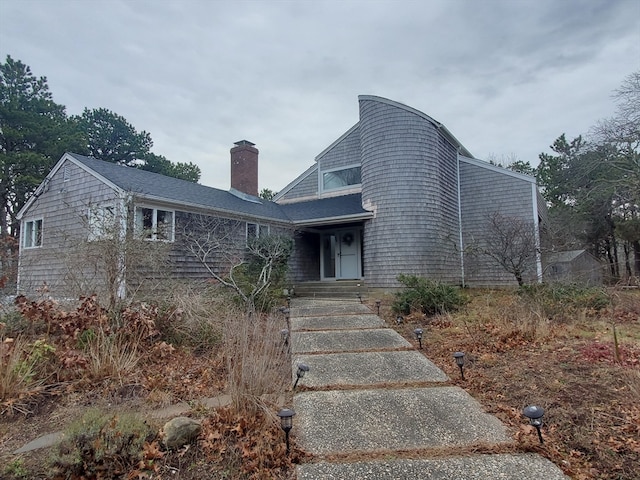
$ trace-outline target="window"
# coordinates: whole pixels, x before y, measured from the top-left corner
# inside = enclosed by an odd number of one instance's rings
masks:
[[[246,237],[247,241],[254,238],[259,238],[260,236],[264,236],[268,235],[270,230],[268,225],[263,225],[252,223],[246,223]]]
[[[91,241],[102,240],[110,238],[114,238],[117,226],[116,221],[116,208],[112,205],[98,205],[90,207],[88,220],[89,230],[88,240]]]
[[[42,244],[42,227],[43,219],[38,219],[25,222],[24,226],[23,241],[23,248],[31,248],[40,247]]]
[[[322,172],[322,190],[330,190],[343,188],[354,185],[359,185],[361,182],[361,166],[354,166],[354,167]]]
[[[136,232],[145,239],[163,241],[174,241],[174,212],[160,209],[144,207],[136,207]]]
[[[69,165],[64,165],[63,170],[63,181],[66,182],[70,180],[70,174],[71,176]]]

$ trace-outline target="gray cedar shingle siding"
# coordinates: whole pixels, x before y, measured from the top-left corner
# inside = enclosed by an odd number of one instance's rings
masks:
[[[451,282],[460,282],[460,262],[455,250],[457,219],[456,155],[454,148],[442,139],[434,125],[424,118],[398,105],[379,101],[370,97],[360,97],[360,128],[362,155],[362,191],[363,205],[371,205],[376,211],[376,217],[365,224],[365,237],[366,241],[364,259],[367,281],[378,286],[397,286],[396,276],[400,273],[416,274]],[[450,180],[443,178],[451,174]]]
[[[534,213],[538,206],[533,204],[532,182],[515,177],[506,171],[502,172],[488,166],[479,166],[461,157],[460,166],[461,202],[464,247],[465,251],[465,275],[467,283],[472,286],[501,285],[516,285],[515,277],[494,264],[492,260],[476,251],[485,247],[486,242],[491,242],[490,234],[487,229],[490,215],[497,211],[504,216],[521,218],[533,227]],[[525,278],[530,281],[536,279],[536,272],[533,268]]]
[[[82,288],[82,279],[95,276],[91,271],[80,272],[75,269],[84,267],[74,260],[75,247],[86,241],[88,237],[87,218],[90,204],[106,202],[115,202],[117,198],[115,191],[71,162],[66,161],[51,178],[23,217],[24,222],[37,217],[43,219],[43,234],[42,247],[26,249],[22,248],[20,256],[20,293],[33,293],[46,282],[51,292],[68,289],[70,283],[79,283],[76,287]],[[68,174],[68,181],[64,182],[63,173],[66,166]]]

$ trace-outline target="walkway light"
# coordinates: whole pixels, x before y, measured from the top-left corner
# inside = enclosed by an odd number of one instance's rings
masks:
[[[462,380],[465,380],[464,373],[465,356],[464,352],[455,352],[453,355],[456,363],[460,370],[460,372]]]
[[[277,414],[281,420],[281,429],[285,432],[286,450],[288,456],[290,452],[289,434],[291,430],[293,425],[292,421],[295,411],[288,409],[281,409]]]
[[[297,365],[296,380],[294,384],[293,389],[295,390],[296,387],[300,379],[304,377],[305,373],[309,371],[310,370],[309,366],[303,363],[301,363]]]
[[[419,348],[422,349],[422,343],[423,329],[421,328],[416,328],[414,331],[414,333],[419,343]]]
[[[530,424],[536,428],[538,435],[540,443],[544,443],[543,438],[541,434],[541,428],[543,424],[542,418],[544,414],[544,409],[533,405],[523,408],[523,415],[529,419]]]
[[[283,344],[288,344],[289,332],[289,330],[285,328],[280,331]]]
[[[381,301],[380,300],[376,300],[375,304],[376,306],[377,312],[378,317],[380,314]]]
[[[403,317],[399,315],[396,317],[396,321],[397,325],[399,325],[403,323]]]

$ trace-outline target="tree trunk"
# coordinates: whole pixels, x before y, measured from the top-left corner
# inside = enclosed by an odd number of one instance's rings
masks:
[[[636,277],[640,277],[640,241],[636,240],[636,241],[631,242],[633,250],[634,256],[634,268]]]

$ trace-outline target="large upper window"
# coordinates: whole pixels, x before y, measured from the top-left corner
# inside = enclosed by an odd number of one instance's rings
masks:
[[[263,236],[269,235],[270,229],[269,225],[264,225],[252,223],[247,222],[246,227],[246,237],[247,241],[256,238]]]
[[[23,242],[23,248],[29,248],[40,247],[42,244],[42,229],[43,219],[38,219],[36,220],[31,220],[24,223]]]
[[[137,207],[135,216],[136,220],[136,231],[144,238],[151,240],[170,241],[174,241],[174,212],[155,208],[143,207]]]
[[[338,189],[361,184],[361,166],[354,166],[354,167],[322,172],[322,190],[329,190]]]

